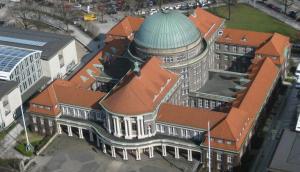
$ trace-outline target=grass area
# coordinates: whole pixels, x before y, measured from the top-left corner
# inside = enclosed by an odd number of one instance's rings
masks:
[[[248,5],[244,4],[238,4],[236,5],[231,7],[231,16],[230,20],[227,20],[225,24],[228,28],[244,29],[262,32],[276,32],[289,36],[292,40],[293,41],[299,40],[300,35],[300,31],[299,31],[280,21]],[[228,7],[226,6],[221,6],[223,7],[210,8],[209,11],[223,18],[228,18]]]
[[[13,169],[14,169],[19,171],[19,167],[20,159],[1,159],[0,157],[0,169],[5,170],[7,169],[9,171],[13,171]]]
[[[15,148],[18,151],[22,154],[26,156],[32,156],[34,152],[38,150],[44,145],[47,143],[50,137],[46,137],[39,135],[39,134],[28,131],[28,135],[29,139],[30,142],[33,147],[33,150],[27,152],[26,149],[26,143],[25,132],[23,131],[19,136],[17,139],[18,140],[17,143],[18,143]]]
[[[13,129],[16,125],[18,123],[14,122],[9,126],[10,127],[0,132],[0,142],[3,138],[4,140],[4,138],[7,134],[7,133]]]

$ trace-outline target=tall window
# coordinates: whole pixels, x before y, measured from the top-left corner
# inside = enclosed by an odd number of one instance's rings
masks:
[[[220,161],[221,161],[221,154],[219,153],[217,153],[217,160]]]
[[[228,163],[232,163],[232,156],[231,155],[227,155],[227,161]]]

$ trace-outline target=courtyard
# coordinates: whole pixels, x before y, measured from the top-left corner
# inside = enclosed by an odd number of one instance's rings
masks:
[[[63,134],[57,137],[42,154],[34,158],[35,164],[30,166],[28,171],[33,172],[78,172],[82,171],[89,172],[94,172],[98,171],[105,172],[170,172],[191,171],[195,162],[189,162],[184,158],[179,159],[175,159],[172,155],[168,155],[167,157],[163,157],[157,153],[154,154],[154,158],[150,159],[145,155],[142,155],[142,161],[136,161],[134,157],[128,156],[129,160],[124,162],[119,154],[116,159],[113,158],[109,155],[105,154],[100,150],[93,145],[89,144],[85,139],[80,139],[75,136],[73,137],[69,137]]]
[[[229,21],[228,18],[228,6],[217,7],[215,8],[210,8],[209,11],[216,15],[221,17],[227,19],[225,23],[226,27],[229,28],[242,29],[255,31],[262,32],[271,32],[269,33],[277,32],[290,37],[292,41],[299,39],[299,34],[300,32],[286,24],[268,15],[263,12],[248,5],[244,4],[237,4],[231,6],[231,17]]]

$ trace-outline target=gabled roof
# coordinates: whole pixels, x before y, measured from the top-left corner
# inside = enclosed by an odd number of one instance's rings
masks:
[[[208,125],[208,121],[210,121],[211,125],[212,126],[216,125],[218,122],[225,118],[226,114],[221,112],[211,111],[206,109],[198,108],[193,108],[182,106],[174,105],[166,103],[165,103],[161,105],[156,118],[157,122],[161,122],[174,124],[195,128],[199,128],[205,130],[207,130]]]
[[[199,7],[195,9],[193,14],[189,16],[189,18],[196,26],[200,31],[205,39],[209,39],[212,35],[212,34],[216,32],[221,25],[222,25],[223,19],[218,17],[207,11]]]
[[[247,46],[254,47],[258,47],[260,46],[269,40],[272,36],[272,34],[268,33],[258,32],[246,30],[236,29],[226,28],[223,30],[223,34],[218,38],[217,42],[220,43],[231,44]]]
[[[152,112],[162,100],[174,85],[179,78],[176,74],[165,69],[160,66],[162,62],[156,57],[152,57],[140,70],[140,74],[138,75],[133,72],[129,72],[110,92],[100,103],[104,108],[112,112],[121,114],[126,115],[136,115],[144,113]]]
[[[130,16],[126,16],[105,35],[112,36],[129,37],[133,32],[137,31],[142,23],[143,23],[144,19],[142,18]]]
[[[276,33],[274,33],[271,39],[265,44],[257,50],[256,51],[255,53],[258,54],[262,54],[266,56],[271,56],[269,57],[275,56],[279,57],[279,60],[275,61],[276,64],[282,64],[284,61],[286,57],[285,56],[285,49],[290,45],[289,41],[289,37]]]
[[[51,115],[53,116],[57,115],[59,111],[58,106],[59,103],[63,104],[67,104],[77,106],[88,108],[94,108],[92,109],[98,108],[98,102],[99,102],[101,98],[105,96],[105,93],[104,93],[97,91],[91,91],[84,89],[79,88],[74,84],[68,81],[62,80],[56,80],[52,83],[44,90],[34,98],[30,101],[30,107],[29,111],[47,115]],[[51,111],[45,110],[41,111],[41,109],[39,108],[34,107],[33,104],[51,107]]]

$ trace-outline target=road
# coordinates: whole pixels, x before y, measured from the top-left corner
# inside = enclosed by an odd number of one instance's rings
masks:
[[[297,97],[296,97],[298,90],[294,86],[290,86],[287,91],[286,98],[285,100],[283,97],[283,103],[280,108],[279,106],[279,113],[273,119],[271,125],[271,127],[269,128],[262,146],[253,165],[252,166],[251,172],[263,172],[267,171],[267,168],[269,164],[272,159],[273,154],[279,141],[280,140],[276,138],[276,136],[281,130],[286,128],[293,129],[295,124],[296,106],[297,106],[299,101]]]

